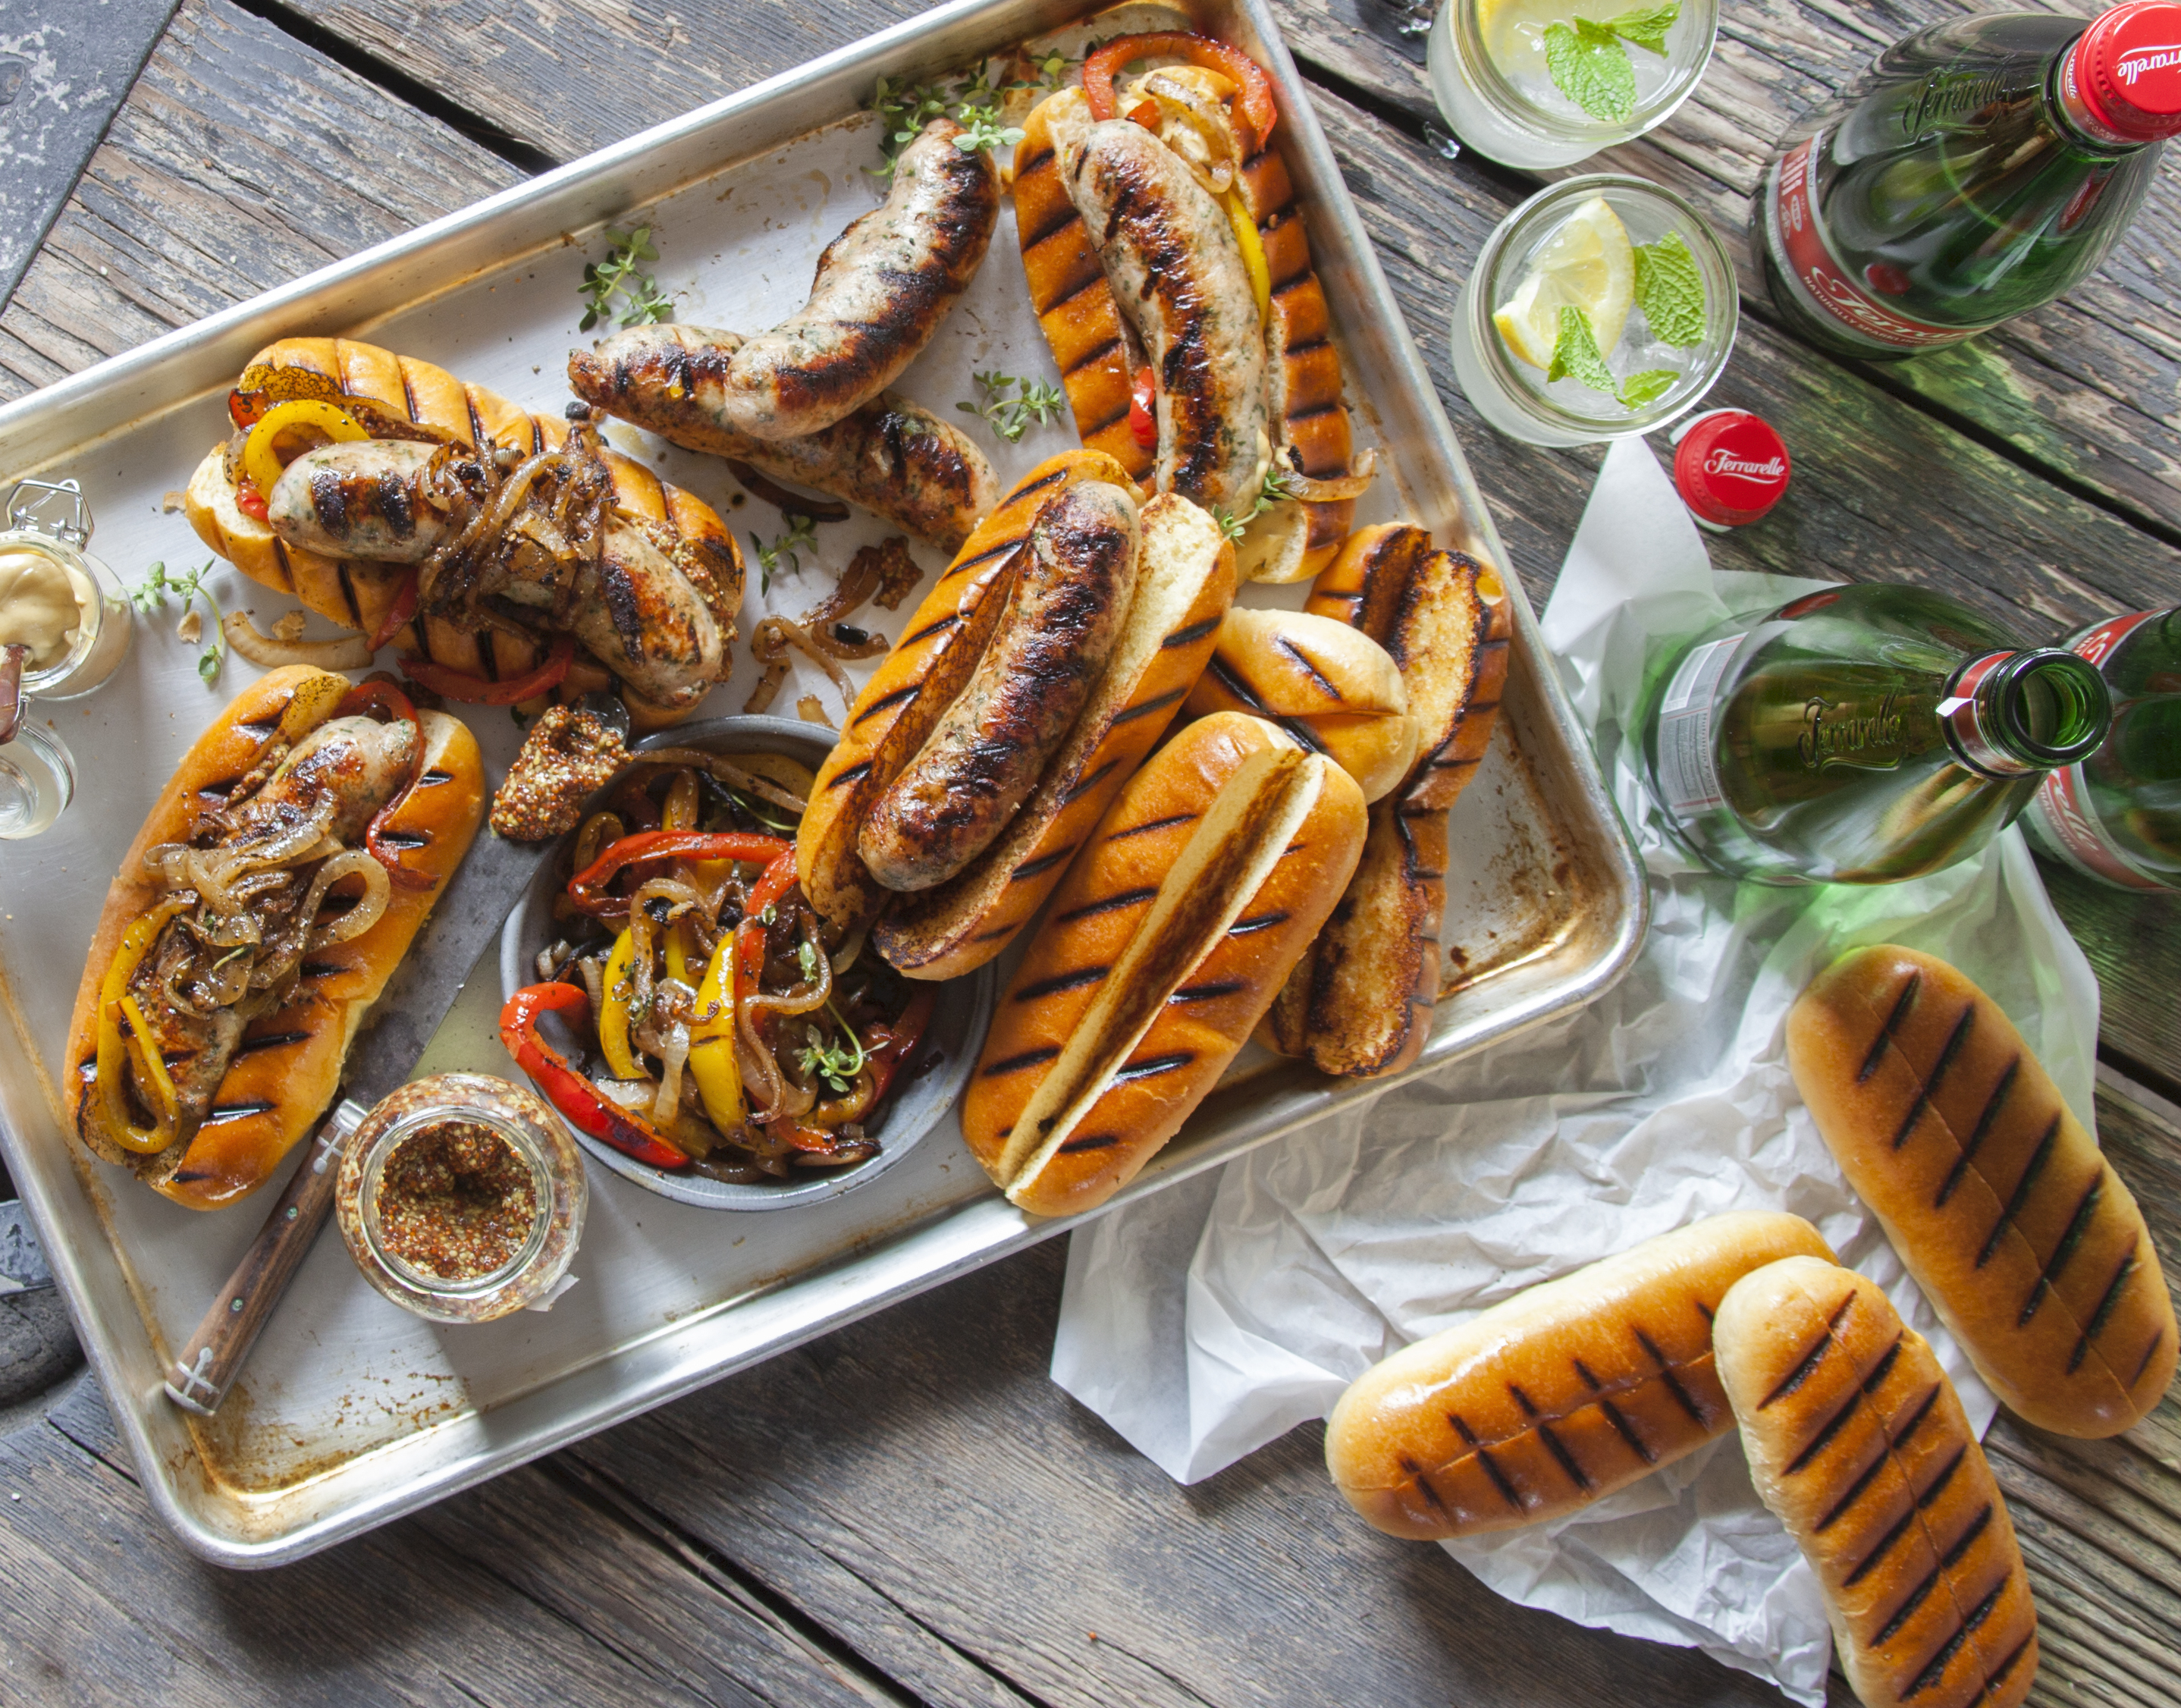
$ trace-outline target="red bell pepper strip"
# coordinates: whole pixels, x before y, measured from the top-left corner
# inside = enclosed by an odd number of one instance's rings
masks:
[[[406,721],[412,727],[414,755],[410,777],[401,788],[371,820],[366,832],[366,848],[386,870],[392,882],[398,887],[417,889],[433,889],[439,881],[431,875],[401,865],[400,851],[386,847],[382,837],[389,818],[411,798],[425,770],[425,740],[420,720],[412,702],[390,680],[374,677],[351,689],[335,709],[333,716],[353,716],[372,710],[383,710],[392,718]]]
[[[566,891],[571,904],[580,910],[601,916],[616,908],[627,911],[627,898],[602,893],[604,888],[623,867],[637,862],[681,858],[768,863],[766,879],[782,858],[787,860],[790,882],[794,877],[793,845],[781,838],[753,833],[659,830],[619,837],[602,851],[591,865],[571,878]]]
[[[246,393],[237,388],[229,392],[228,405],[231,420],[237,429],[246,431],[255,425],[270,406],[271,399],[263,391]]]
[[[1153,369],[1148,364],[1138,371],[1133,382],[1129,417],[1131,433],[1137,445],[1145,449],[1156,449],[1158,442],[1158,428],[1155,411],[1155,378]]]
[[[870,1107],[873,1111],[886,1095],[903,1063],[920,1042],[934,1011],[936,998],[935,988],[927,983],[919,987],[899,1017],[887,1028],[885,1042],[870,1053],[867,1059],[874,1072],[874,1089]]]
[[[1128,64],[1153,56],[1173,56],[1230,78],[1240,87],[1235,103],[1255,134],[1256,146],[1263,148],[1273,129],[1278,113],[1270,80],[1262,68],[1240,51],[1208,36],[1177,30],[1124,36],[1109,42],[1085,59],[1082,76],[1083,89],[1094,118],[1102,120],[1114,118],[1117,106],[1113,86],[1115,75]]]
[[[505,1048],[555,1108],[579,1130],[646,1164],[665,1169],[686,1166],[689,1158],[637,1114],[617,1107],[536,1033],[537,1020],[543,1012],[588,1012],[590,999],[584,990],[566,983],[526,986],[509,998],[501,1013],[499,1032]]]
[[[419,605],[419,572],[413,566],[408,571],[387,614],[369,638],[369,646],[374,653],[391,641],[395,634],[415,616]]]
[[[793,845],[777,842],[780,850],[745,898],[743,917],[737,930],[735,942],[737,990],[759,990],[763,972],[767,925],[762,915],[788,893],[798,879]],[[752,837],[750,842],[774,840]]]
[[[572,635],[556,636],[544,662],[522,677],[497,682],[454,670],[431,661],[403,659],[402,672],[414,682],[451,701],[489,705],[510,705],[537,697],[556,687],[566,676],[573,662],[576,644]]]
[[[262,522],[268,520],[268,506],[267,497],[259,492],[255,484],[246,478],[238,483],[235,495],[236,508],[243,513]]]
[[[1155,99],[1148,98],[1138,103],[1126,116],[1129,119],[1142,127],[1154,131],[1157,130],[1162,110]]]

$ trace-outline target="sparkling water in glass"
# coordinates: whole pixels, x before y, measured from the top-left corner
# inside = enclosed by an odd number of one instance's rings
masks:
[[[1554,23],[1572,25],[1578,18],[1600,22],[1643,8],[1644,0],[1444,0],[1427,39],[1427,69],[1436,102],[1452,130],[1465,143],[1503,164],[1532,169],[1565,166],[1644,133],[1665,120],[1692,91],[1709,59],[1716,32],[1716,0],[1682,0],[1678,16],[1665,36],[1663,54],[1632,42],[1624,44],[1636,85],[1632,108],[1625,121],[1597,119],[1555,85],[1548,66],[1545,34]]]
[[[0,747],[0,839],[23,839],[38,836],[51,826],[72,799],[75,780],[72,756],[58,736],[26,718],[14,740]]]
[[[1601,173],[1562,180],[1520,205],[1493,232],[1464,286],[1450,330],[1455,373],[1470,402],[1490,424],[1513,437],[1543,445],[1572,446],[1648,433],[1679,417],[1704,396],[1723,368],[1732,347],[1738,320],[1737,290],[1732,263],[1709,224],[1684,199],[1644,180]],[[1679,235],[1698,265],[1706,296],[1703,337],[1695,346],[1677,349],[1654,337],[1641,307],[1632,309],[1621,339],[1604,358],[1616,382],[1650,370],[1671,370],[1676,377],[1661,395],[1634,408],[1569,376],[1556,381],[1511,352],[1494,323],[1494,314],[1512,298],[1538,255],[1585,202],[1601,196],[1618,216],[1634,246],[1656,242],[1670,232]]]

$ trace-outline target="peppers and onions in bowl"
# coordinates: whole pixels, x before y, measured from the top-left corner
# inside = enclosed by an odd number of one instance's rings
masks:
[[[562,845],[510,926],[502,965],[511,987],[501,1018],[501,1041],[536,1086],[601,1157],[629,1178],[660,1189],[662,1175],[693,1189],[668,1195],[726,1205],[802,1194],[798,1185],[865,1175],[893,1146],[904,1146],[953,1100],[933,1070],[947,1053],[932,1024],[936,1011],[963,1005],[951,989],[904,981],[861,940],[824,922],[803,898],[796,876],[793,837],[814,774],[801,760],[780,751],[724,750],[698,725],[646,743]],[[715,720],[715,726],[781,727],[785,721],[746,717]],[[905,1087],[919,1108],[897,1119]]]

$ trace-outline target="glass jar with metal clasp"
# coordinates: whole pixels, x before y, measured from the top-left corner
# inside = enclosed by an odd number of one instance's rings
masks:
[[[127,654],[132,630],[125,591],[111,569],[86,549],[95,523],[78,482],[25,479],[18,482],[6,500],[6,529],[0,532],[0,838],[19,839],[38,835],[51,826],[73,796],[75,768],[64,741],[28,716],[29,701],[74,699],[95,690],[111,677]]]

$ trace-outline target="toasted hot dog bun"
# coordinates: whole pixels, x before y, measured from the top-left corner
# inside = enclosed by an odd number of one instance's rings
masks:
[[[1088,838],[998,1006],[964,1107],[964,1129],[970,1150],[1017,1205],[1038,1215],[1061,1215],[1094,1208],[1132,1179],[1178,1130],[1219,1078],[1338,894],[1362,846],[1365,807],[1352,778],[1259,719],[1226,712],[1189,725],[1132,778]]]
[[[148,1156],[99,1141],[97,1125],[80,1118],[85,1099],[96,1097],[97,1003],[103,978],[127,927],[157,900],[160,888],[142,866],[148,848],[188,839],[198,814],[247,774],[299,690],[323,697],[322,721],[347,688],[346,680],[303,666],[277,669],[243,691],[190,748],[120,862],[86,958],[67,1043],[71,1104],[80,1135],[108,1161],[126,1164],[162,1194],[193,1208],[217,1208],[261,1186],[332,1101],[349,1044],[468,848],[483,811],[486,789],[479,750],[467,727],[442,712],[419,713],[425,743],[424,782],[387,821],[386,831],[403,849],[402,864],[439,880],[430,890],[394,886],[384,916],[355,938],[310,953],[293,1001],[251,1024],[214,1098],[213,1113],[190,1141]]]
[[[1922,1337],[1905,1327],[1882,1291],[1868,1280],[1815,1256],[1797,1256],[1757,1270],[1735,1283],[1719,1307],[1713,1333],[1719,1376],[1736,1415],[1758,1493],[1801,1546],[1821,1584],[1841,1667],[1865,1708],[2006,1708],[2025,1700],[2039,1666],[2035,1609],[2006,1506],[1952,1385]]]
[[[565,421],[528,412],[493,392],[460,381],[442,368],[367,343],[337,338],[291,338],[268,345],[251,360],[238,390],[288,396],[365,399],[393,417],[443,429],[476,448],[483,439],[528,454],[558,448],[567,437]],[[404,566],[330,556],[291,546],[238,507],[224,445],[207,454],[185,489],[185,512],[207,545],[254,581],[299,599],[305,607],[336,623],[372,634],[384,621],[408,572]],[[711,586],[707,600],[726,641],[733,640],[745,569],[732,532],[710,506],[611,450],[604,458],[614,478],[613,505],[628,516],[660,526],[693,548]],[[406,625],[393,638],[398,650],[495,681],[515,678],[537,667],[540,656],[526,639],[494,629],[468,633],[436,616]],[[671,724],[694,708],[671,710],[623,692],[638,731]],[[605,685],[605,672],[582,656],[563,689],[564,699]]]
[[[1741,1277],[1788,1256],[1831,1257],[1818,1231],[1802,1218],[1776,1212],[1737,1212],[1709,1218],[1521,1293],[1465,1323],[1412,1344],[1369,1369],[1344,1393],[1328,1420],[1325,1456],[1334,1483],[1361,1516],[1385,1534],[1424,1540],[1470,1535],[1561,1517],[1685,1456],[1724,1433],[1733,1423],[1713,1363],[1710,1321],[1721,1300]]]
[[[1159,447],[1139,445],[1129,424],[1133,371],[1146,360],[1135,331],[1125,323],[1098,250],[1062,174],[1063,160],[1071,142],[1079,150],[1093,120],[1081,89],[1068,88],[1046,97],[1025,118],[1012,191],[1030,300],[1062,373],[1079,436],[1085,446],[1107,450],[1142,481],[1153,478]],[[1343,375],[1324,293],[1312,263],[1298,198],[1279,151],[1259,145],[1244,163],[1234,191],[1257,232],[1269,274],[1270,304],[1264,318],[1263,404],[1275,463],[1322,479],[1346,475],[1355,451],[1351,423],[1343,400]],[[1277,503],[1252,520],[1240,550],[1245,578],[1284,582],[1309,578],[1332,560],[1351,527],[1355,501],[1307,502]]]
[[[798,872],[805,896],[823,916],[843,921],[874,920],[890,895],[864,866],[856,848],[865,821],[876,800],[923,747],[975,672],[1008,600],[1017,560],[1044,505],[1079,481],[1126,481],[1126,473],[1102,455],[1065,452],[1031,470],[975,528],[921,602],[897,643],[850,707],[838,742],[820,768],[797,837]]]
[[[1416,755],[1417,728],[1407,709],[1407,692],[1392,658],[1370,637],[1338,620],[1306,612],[1240,607],[1229,612],[1209,662],[1184,708],[1195,717],[1219,710],[1244,710],[1275,722],[1304,747],[1333,758],[1357,782],[1368,803],[1387,794],[1408,774]]]
[[[1140,512],[1140,551],[1135,590],[1126,622],[1096,688],[1039,784],[987,853],[952,881],[937,888],[897,900],[874,931],[873,941],[890,963],[914,977],[956,977],[998,955],[1060,882],[1084,838],[1168,726],[1210,655],[1236,589],[1233,550],[1206,513],[1186,500],[1168,495],[1152,499]]]
[[[1897,1252],[1985,1380],[2009,1407],[2035,1426],[2069,1436],[2104,1437],[2133,1426],[2159,1401],[2175,1374],[2177,1340],[2174,1307],[2141,1212],[2012,1023],[1978,987],[1947,962],[1893,945],[1855,950],[1822,972],[1791,1011],[1786,1031],[1790,1070],[1848,1182],[1879,1217]]]
[[[1358,530],[1313,586],[1306,612],[1352,624],[1381,644],[1399,666],[1420,733],[1416,757],[1393,797],[1373,811],[1370,845],[1348,893],[1268,1016],[1266,1042],[1333,1075],[1371,1078],[1401,1071],[1414,1062],[1428,1036],[1441,980],[1439,940],[1444,924],[1448,811],[1476,770],[1495,726],[1510,649],[1511,605],[1496,574],[1470,557],[1435,549],[1423,529],[1395,522]]]

